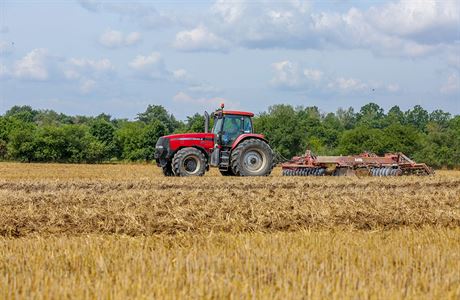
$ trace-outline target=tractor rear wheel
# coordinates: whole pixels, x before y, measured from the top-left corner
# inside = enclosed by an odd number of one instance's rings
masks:
[[[172,163],[172,170],[176,176],[201,176],[205,174],[207,162],[206,158],[203,153],[199,150],[195,148],[191,147],[187,147],[180,150],[175,154]]]
[[[265,141],[258,139],[249,139],[242,142],[232,151],[231,158],[231,168],[234,174],[238,176],[269,176],[274,166],[274,157],[273,152],[269,145]]]

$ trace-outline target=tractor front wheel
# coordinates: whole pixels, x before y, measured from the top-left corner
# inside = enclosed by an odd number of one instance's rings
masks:
[[[231,167],[234,174],[238,176],[269,176],[274,166],[274,159],[273,152],[269,145],[265,141],[258,139],[249,139],[242,142],[232,151],[231,158]]]
[[[201,176],[205,174],[207,161],[203,153],[199,150],[195,148],[191,147],[187,147],[180,150],[175,154],[172,163],[172,170],[176,176]]]

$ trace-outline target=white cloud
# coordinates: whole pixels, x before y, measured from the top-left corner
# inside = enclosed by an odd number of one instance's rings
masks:
[[[190,78],[186,70],[184,69],[177,69],[172,72],[173,76],[174,79],[178,81],[184,81]]]
[[[399,85],[397,84],[391,83],[386,86],[387,90],[388,91],[392,93],[396,93],[400,91],[401,89]]]
[[[173,101],[180,102],[193,102],[196,100],[184,92],[180,91],[182,92],[177,93],[173,98]]]
[[[460,40],[460,2],[456,0],[446,0],[440,1],[430,0],[422,1],[402,0],[385,4],[377,2],[369,9],[352,8],[342,13],[327,11],[314,11],[309,1],[245,1],[217,0],[211,8],[211,16],[205,19],[200,26],[188,31],[182,31],[177,34],[175,44],[177,48],[191,51],[196,50],[213,50],[241,46],[249,48],[307,48],[320,49],[330,47],[357,49],[367,49],[378,55],[418,57],[446,51],[447,47],[458,44]],[[225,47],[219,46],[211,47],[212,43],[204,41],[217,38],[219,42],[224,41]]]
[[[97,84],[95,80],[89,79],[83,79],[80,86],[80,90],[83,94],[87,94],[91,92],[95,89]]]
[[[175,41],[173,45],[176,49],[184,51],[225,51],[229,45],[228,42],[211,32],[205,27],[205,26],[201,25],[191,30],[178,32],[176,35]]]
[[[345,92],[362,91],[369,88],[367,84],[363,83],[361,80],[353,78],[347,78],[339,77],[335,81],[328,83],[328,87],[332,89],[338,89]]]
[[[294,9],[298,10],[302,13],[306,13],[311,7],[311,0],[291,0],[287,1],[294,7]]]
[[[225,103],[227,109],[237,109],[241,106],[239,102],[232,101],[222,97],[193,97],[186,93],[182,91],[180,91],[173,97],[173,101],[179,103],[186,104],[190,104],[194,105],[194,108],[198,108],[197,107],[205,109],[211,107],[218,107],[221,103]]]
[[[218,15],[227,23],[231,24],[239,20],[243,15],[244,11],[246,8],[246,3],[243,1],[220,0],[219,0],[214,3],[211,9],[212,12]]]
[[[208,94],[209,93],[219,93],[221,90],[218,88],[208,84],[195,84],[189,87],[188,86],[188,90],[192,92]]]
[[[12,71],[13,76],[19,79],[26,79],[43,81],[49,79],[49,73],[46,64],[47,54],[47,50],[43,49],[34,49],[25,56],[20,60],[16,62]]]
[[[14,48],[12,42],[0,41],[0,56],[8,55],[12,53]]]
[[[64,72],[63,73],[65,78],[71,80],[79,79],[81,76],[81,74],[75,70],[73,69],[66,69],[62,71]]]
[[[22,80],[32,80],[45,81],[49,79],[60,80],[65,79],[70,82],[74,82],[78,86],[81,93],[87,94],[93,91],[97,87],[96,80],[109,76],[115,69],[111,61],[105,58],[99,60],[95,60],[83,58],[71,58],[66,60],[49,54],[46,49],[34,49],[21,59],[17,61],[10,67],[0,64],[0,79],[11,78]]]
[[[68,80],[73,81],[78,84],[79,92],[82,94],[89,94],[95,90],[98,86],[97,82],[111,77],[114,73],[115,67],[109,59],[105,58],[99,59],[99,60],[83,58],[69,58],[61,68],[64,78]]]
[[[361,93],[370,90],[380,90],[392,93],[400,92],[400,86],[395,83],[384,84],[380,82],[372,81],[365,82],[359,79],[355,78],[341,76],[337,77],[325,73],[321,70],[310,68],[304,68],[299,64],[288,60],[272,63],[272,68],[274,72],[274,76],[269,83],[276,88],[284,89],[305,90],[315,89],[319,91],[324,91],[340,93]]]
[[[10,76],[10,72],[6,66],[0,63],[0,79],[8,78]]]
[[[97,72],[107,72],[112,71],[116,68],[114,66],[109,59],[105,58],[98,60],[94,60],[83,58],[72,58],[68,61],[70,65],[77,68],[81,70],[85,70]]]
[[[163,61],[159,52],[154,52],[147,56],[139,55],[135,58],[135,59],[130,62],[129,66],[132,68],[136,70],[142,70],[149,69],[156,66],[163,65]]]
[[[0,26],[0,33],[3,34],[8,33],[9,31],[9,27],[5,25],[1,25],[3,26]]]
[[[408,37],[424,43],[435,43],[452,39],[459,40],[458,34],[460,18],[460,6],[458,0],[445,0],[441,1],[429,0],[420,1],[404,0],[397,2],[391,2],[380,7],[374,7],[369,10],[369,20],[379,29],[387,33],[399,36]]]
[[[274,86],[280,88],[289,88],[287,89],[295,88],[293,89],[310,87],[311,85],[318,86],[323,78],[324,74],[321,70],[310,68],[306,68],[302,69],[300,65],[297,63],[292,62],[288,60],[283,61],[272,63],[272,68],[274,72],[274,76],[270,82]]]
[[[78,0],[78,1],[82,7],[93,12],[95,12],[99,11],[102,5],[102,1],[94,0]]]
[[[448,65],[458,70],[460,70],[460,47],[455,47],[448,53],[447,57],[447,61]]]
[[[99,39],[99,43],[104,46],[108,48],[117,48],[131,46],[137,44],[142,40],[140,32],[133,32],[126,34],[120,31],[112,30],[108,30],[101,35]]]
[[[305,77],[311,80],[315,81],[319,81],[321,80],[323,76],[323,72],[319,70],[313,69],[304,69],[303,73]]]
[[[451,94],[456,93],[460,91],[460,77],[458,73],[452,73],[448,76],[447,81],[440,89],[440,92],[444,94]]]
[[[168,70],[167,69],[160,53],[156,52],[152,52],[151,54],[147,55],[139,55],[132,60],[129,64],[129,66],[135,73],[138,76],[149,79],[165,80],[169,80],[174,79],[174,73]]]
[[[151,5],[147,5],[136,1],[131,1],[123,3],[115,1],[91,0],[78,0],[78,1],[82,7],[94,13],[105,13],[116,14],[122,19],[128,19],[139,24],[141,26],[146,29],[155,29],[172,25],[182,21],[170,14],[166,14],[158,11]]]
[[[302,82],[301,73],[297,64],[291,62],[291,61],[286,60],[278,62],[272,64],[272,67],[275,73],[275,77],[271,79],[271,84],[277,87],[283,87],[292,88],[300,86]]]

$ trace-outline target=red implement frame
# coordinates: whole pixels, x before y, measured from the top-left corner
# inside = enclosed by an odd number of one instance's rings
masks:
[[[430,175],[434,173],[432,169],[423,163],[417,163],[412,160],[402,153],[388,153],[383,156],[378,156],[372,153],[367,152],[354,156],[316,156],[312,154],[310,150],[307,150],[304,156],[298,156],[293,158],[287,162],[282,164],[283,175],[292,176],[314,176],[333,175],[337,176],[348,175],[354,175],[358,174],[362,175],[379,176],[418,175]]]

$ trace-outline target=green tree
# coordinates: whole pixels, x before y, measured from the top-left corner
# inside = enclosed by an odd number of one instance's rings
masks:
[[[420,135],[415,127],[411,126],[405,126],[398,123],[394,123],[383,129],[384,137],[384,152],[402,152],[407,155],[412,156],[420,146]]]
[[[342,127],[346,130],[348,130],[354,128],[356,124],[356,115],[353,108],[349,107],[348,109],[339,108],[336,113],[337,118],[341,124]]]
[[[137,122],[125,122],[121,124],[115,135],[117,142],[122,150],[119,156],[119,159],[129,160],[132,161],[136,161],[145,159],[143,148],[143,135],[145,124],[139,121]]]
[[[45,126],[52,125],[56,126],[64,124],[73,124],[73,118],[64,114],[55,112],[56,111],[50,110],[39,110],[34,119],[36,124],[40,126]]]
[[[426,127],[427,124],[429,120],[429,116],[428,112],[419,105],[417,105],[412,108],[414,109],[408,110],[405,114],[405,118],[407,123],[416,127],[417,128],[421,131],[425,131]]]
[[[384,133],[381,129],[370,128],[363,126],[361,126],[344,132],[341,137],[339,142],[338,149],[339,154],[346,155],[363,153],[361,152],[368,151],[378,154],[382,154],[385,153],[386,147],[386,143]]]
[[[378,105],[374,103],[370,103],[361,107],[360,111],[357,115],[358,125],[363,126],[365,126],[373,128],[381,128],[382,126],[382,121],[384,117],[384,110]]]
[[[441,110],[435,110],[429,114],[429,120],[430,122],[434,122],[438,124],[442,127],[444,128],[448,126],[449,125],[449,121],[451,118],[451,114],[447,112],[445,112]]]
[[[5,117],[13,117],[20,120],[24,122],[30,122],[28,123],[34,122],[35,118],[38,113],[39,112],[35,110],[31,107],[27,105],[23,106],[14,106],[5,113]]]
[[[299,130],[300,123],[297,117],[297,114],[293,107],[289,105],[275,105],[268,108],[268,113],[263,113],[254,120],[254,126],[260,132],[264,133],[276,151],[285,157],[290,157],[296,154],[302,153],[305,149],[301,146],[302,142],[302,134],[304,133]]]
[[[98,117],[90,123],[89,131],[92,136],[99,142],[98,147],[102,147],[103,151],[102,152],[102,156],[104,160],[109,160],[118,154],[120,150],[117,146],[115,139],[115,131],[116,129],[114,125],[107,120],[107,118],[102,118]]]
[[[9,141],[7,147],[8,155],[11,159],[23,162],[30,162],[34,160],[36,147],[35,140],[35,136],[36,126],[30,123],[26,123],[12,129],[9,135]]]
[[[205,117],[202,115],[197,113],[192,116],[188,116],[187,118],[186,125],[186,132],[204,132]]]
[[[142,122],[146,124],[152,123],[155,119],[161,122],[168,128],[168,133],[172,133],[181,126],[181,122],[177,121],[173,115],[168,113],[164,107],[160,105],[148,105],[146,111],[137,115],[137,119]]]
[[[404,114],[399,107],[400,106],[393,106],[388,112],[388,113],[385,118],[385,126],[388,126],[392,124],[405,124],[405,118]]]
[[[296,111],[297,115],[298,124],[296,129],[295,129],[301,140],[300,148],[296,154],[300,154],[304,152],[307,148],[311,150],[316,153],[324,153],[327,149],[325,140],[327,140],[327,134],[325,129],[322,124],[322,117],[317,107],[298,107]]]
[[[154,159],[155,148],[158,138],[167,134],[167,129],[165,125],[161,122],[157,120],[155,120],[144,127],[141,138],[141,144],[143,156],[142,158],[148,161],[150,161]]]
[[[72,138],[71,136],[67,136],[62,127],[52,126],[45,126],[47,127],[38,128],[34,137],[35,150],[34,157],[34,161],[55,162],[63,162],[68,161],[69,157],[67,154],[68,140]]]
[[[421,146],[415,154],[414,157],[417,160],[425,162],[431,166],[436,167],[440,167],[444,166],[449,167],[453,167],[455,151],[453,147],[454,141],[452,140],[448,130],[443,129],[440,125],[435,123],[431,123],[426,126],[426,133],[423,134],[423,138],[421,141]]]

